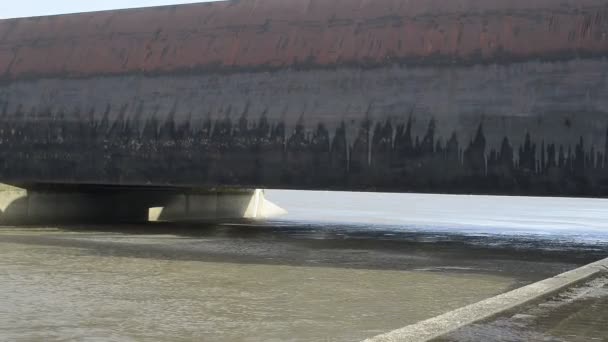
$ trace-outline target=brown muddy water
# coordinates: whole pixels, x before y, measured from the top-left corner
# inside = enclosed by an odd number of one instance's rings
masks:
[[[573,268],[601,257],[607,251],[601,247],[524,238],[412,231],[365,225],[327,225],[286,222],[271,222],[264,224],[173,225],[159,224],[136,226],[0,227],[0,341],[355,341],[416,322]]]

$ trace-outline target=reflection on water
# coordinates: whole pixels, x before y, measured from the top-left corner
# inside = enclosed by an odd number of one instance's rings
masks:
[[[378,228],[365,230],[357,226],[280,225],[272,224],[257,226],[238,225],[200,226],[156,224],[143,226],[36,228],[0,228],[0,340],[47,341],[91,338],[100,340],[167,341],[219,340],[232,341],[280,341],[357,340],[424,319],[566,270],[587,261],[578,254],[561,251],[537,251],[528,247],[518,250],[514,239],[492,246],[501,239],[453,235],[392,232]]]
[[[269,198],[290,210],[291,215],[277,222],[228,224],[154,224],[139,226],[0,228],[0,340],[17,341],[113,340],[127,341],[353,341],[385,332],[562,272],[608,255],[607,202],[598,200],[520,199],[409,195],[363,195],[269,192]],[[581,309],[581,315],[605,315],[590,305]],[[566,321],[555,329],[570,330]],[[547,316],[550,323],[560,319]]]
[[[299,191],[271,190],[266,194],[270,200],[289,210],[287,220],[326,223],[381,225],[397,231],[445,232],[472,235],[486,235],[525,236],[532,238],[546,238],[589,243],[608,242],[608,199],[572,198],[511,197],[501,196],[473,196],[413,194],[359,193],[316,191]]]

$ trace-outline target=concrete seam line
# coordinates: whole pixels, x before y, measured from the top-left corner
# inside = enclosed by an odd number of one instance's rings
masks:
[[[402,342],[427,341],[444,335],[467,325],[490,318],[499,314],[529,303],[546,297],[556,292],[599,274],[607,272],[608,266],[608,258],[595,262],[511,291],[481,301],[411,325],[364,340],[364,342]]]

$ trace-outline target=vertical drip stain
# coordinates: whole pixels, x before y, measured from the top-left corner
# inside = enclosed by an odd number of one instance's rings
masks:
[[[604,0],[487,0],[483,1],[417,0],[333,1],[321,0],[257,0],[186,5],[0,21],[0,180],[4,182],[50,182],[155,185],[276,187],[285,188],[442,192],[569,196],[608,196],[608,133],[599,132],[597,125],[608,125],[605,72],[608,67],[608,9]]]
[[[602,148],[586,144],[582,135],[577,144],[567,146],[549,141],[540,141],[528,133],[523,141],[515,141],[510,137],[504,137],[500,146],[488,146],[483,123],[479,124],[473,139],[462,148],[455,131],[444,138],[436,130],[437,120],[431,118],[425,131],[413,132],[411,115],[405,125],[393,126],[390,120],[374,122],[366,116],[360,120],[358,136],[351,145],[346,142],[344,122],[337,126],[330,143],[330,133],[323,122],[311,123],[307,127],[301,119],[292,131],[286,133],[284,122],[271,122],[263,115],[242,114],[236,122],[225,116],[199,125],[189,121],[178,124],[171,114],[162,120],[151,114],[142,122],[126,116],[127,106],[123,106],[115,119],[109,120],[108,108],[98,120],[89,114],[89,119],[71,120],[60,110],[49,120],[30,120],[42,117],[40,113],[32,114],[25,120],[21,107],[12,113],[3,113],[0,122],[0,176],[3,181],[24,182],[93,182],[101,184],[115,184],[213,186],[231,185],[307,189],[328,189],[510,194],[529,195],[608,196],[608,128]]]

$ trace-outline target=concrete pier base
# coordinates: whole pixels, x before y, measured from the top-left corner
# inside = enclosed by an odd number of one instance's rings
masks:
[[[287,212],[265,198],[263,190],[257,189],[255,190],[243,190],[216,192],[181,194],[173,196],[168,200],[166,206],[160,207],[150,208],[149,215],[149,221],[189,221],[210,220],[231,219],[235,218],[254,219],[264,219],[281,215]]]
[[[186,221],[228,219],[262,219],[283,214],[284,210],[266,200],[262,190],[233,190],[215,191],[142,188],[91,188],[54,186],[50,187],[21,188],[0,184],[0,224],[40,224],[66,222],[86,223],[135,222],[158,221]]]

